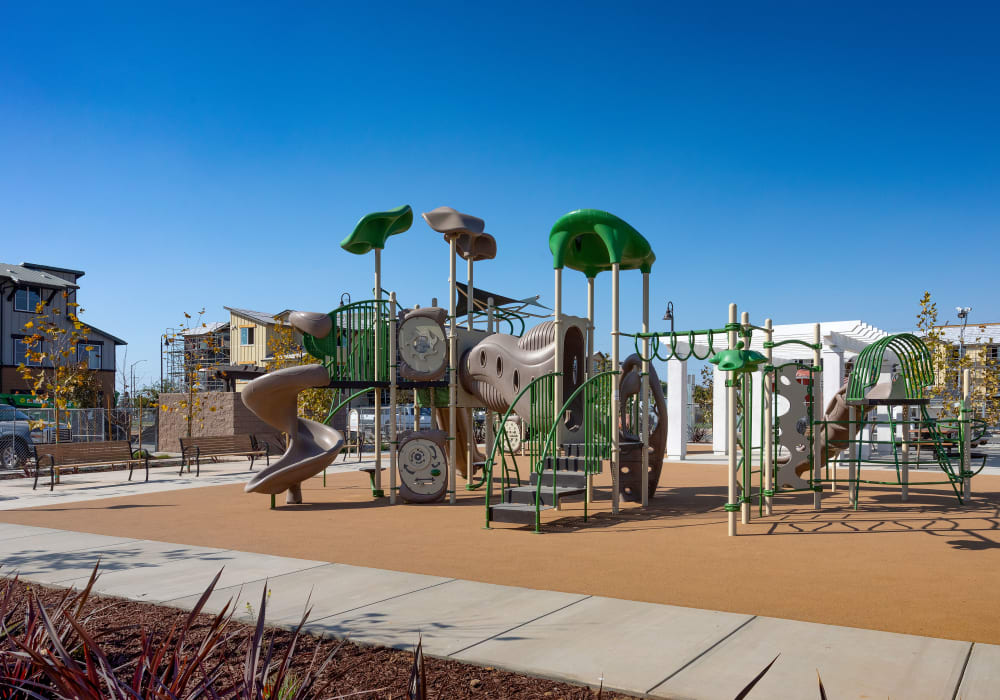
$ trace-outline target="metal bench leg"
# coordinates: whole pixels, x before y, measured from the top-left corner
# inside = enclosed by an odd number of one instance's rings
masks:
[[[128,466],[129,470],[128,481],[131,482],[133,473],[134,461],[129,461]]]
[[[249,454],[250,464],[250,471],[253,471],[253,468],[255,457],[252,453],[250,456]]]
[[[54,460],[52,460],[50,464],[50,491],[54,491],[55,475]]]
[[[148,482],[149,478],[149,458],[148,454],[144,456],[145,476],[145,481]]]
[[[200,449],[198,449],[196,453],[196,477],[200,477]],[[189,465],[189,473],[190,471],[190,463]]]

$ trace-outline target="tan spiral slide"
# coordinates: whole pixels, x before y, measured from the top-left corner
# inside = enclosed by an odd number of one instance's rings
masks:
[[[254,475],[245,487],[245,491],[272,494],[287,491],[286,502],[292,504],[302,503],[301,482],[317,474],[331,464],[344,445],[343,435],[337,430],[321,423],[297,417],[297,396],[303,389],[328,386],[329,372],[320,364],[281,369],[256,378],[245,387],[241,395],[245,405],[264,422],[288,436],[288,445],[284,454],[270,465]]]

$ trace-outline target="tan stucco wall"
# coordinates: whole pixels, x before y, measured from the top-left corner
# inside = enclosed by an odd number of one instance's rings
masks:
[[[201,403],[200,413],[194,416],[191,434],[195,436],[253,434],[270,443],[272,455],[281,453],[280,437],[273,428],[262,422],[244,405],[238,393],[224,392],[204,392],[196,395]],[[188,394],[160,394],[159,437],[159,450],[169,452],[180,452],[179,437],[187,435],[186,409],[179,406],[188,399]]]

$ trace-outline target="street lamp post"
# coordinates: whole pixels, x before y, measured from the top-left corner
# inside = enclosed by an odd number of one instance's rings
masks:
[[[962,327],[960,333],[960,356],[964,358],[964,338],[968,320],[968,316],[971,311],[971,307],[956,307],[955,306],[958,318],[962,321]]]

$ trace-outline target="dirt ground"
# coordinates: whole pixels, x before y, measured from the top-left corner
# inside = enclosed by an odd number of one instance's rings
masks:
[[[388,506],[371,498],[366,475],[354,472],[329,476],[326,489],[318,478],[303,484],[304,505],[268,510],[269,496],[245,494],[238,484],[0,512],[0,521],[243,550],[529,587],[1000,644],[1000,476],[980,476],[973,480],[973,502],[960,507],[948,486],[919,485],[941,473],[912,472],[909,503],[902,504],[897,489],[864,487],[859,511],[847,509],[845,489],[824,493],[823,510],[813,511],[810,495],[789,495],[776,499],[775,515],[740,526],[738,538],[725,536],[725,465],[665,464],[658,492],[646,511],[627,503],[618,517],[610,514],[609,475],[601,475],[589,522],[583,522],[582,501],[565,502],[562,510],[543,513],[545,533],[537,535],[511,524],[484,529],[483,494],[460,490],[458,504]]]
[[[319,697],[351,697],[397,700],[408,698],[407,687],[413,664],[413,654],[408,651],[322,639],[306,634],[297,638],[291,667],[294,675],[300,679],[308,672],[316,654],[311,671],[317,677],[316,690],[326,687]],[[152,638],[154,650],[173,632],[180,630],[188,613],[172,608],[92,594],[85,602],[77,618],[115,668],[119,679],[127,683],[131,682],[146,634]],[[591,689],[485,667],[463,664],[453,660],[425,656],[425,679],[429,698],[558,698],[562,700],[584,700],[596,697]],[[237,614],[227,623],[225,639],[210,658],[222,663],[219,678],[213,688],[223,699],[239,696],[226,690],[246,679],[244,667],[248,644],[254,633],[251,615]],[[9,595],[7,612],[12,620],[24,619],[30,595],[34,595],[54,618],[57,630],[65,619],[57,612],[63,604],[65,591],[47,587],[0,579],[0,591]],[[200,614],[183,640],[187,649],[197,648],[208,636],[214,615]],[[294,637],[289,630],[275,629],[264,635],[263,651],[274,641],[275,658],[280,660]],[[609,700],[628,700],[634,696],[604,691],[602,698]],[[319,668],[325,659],[335,652],[330,664],[320,673]],[[10,649],[9,639],[0,639],[0,650]],[[212,669],[215,664],[210,661],[203,666]],[[165,656],[164,665],[169,664],[170,653]],[[45,683],[37,675],[32,681]],[[70,604],[69,609],[76,611],[77,604]],[[51,691],[47,685],[41,695]],[[196,671],[195,682],[202,677]]]

